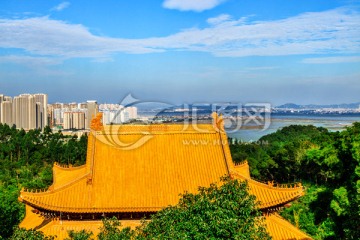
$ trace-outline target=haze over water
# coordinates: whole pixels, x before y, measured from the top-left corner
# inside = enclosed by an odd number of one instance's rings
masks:
[[[360,121],[360,115],[348,116],[320,116],[312,115],[308,116],[304,115],[277,115],[271,117],[271,122],[269,128],[265,129],[248,129],[240,130],[236,132],[232,133],[228,133],[229,137],[238,139],[247,142],[257,141],[263,136],[270,134],[284,127],[292,125],[313,125],[317,127],[323,127],[328,129],[331,131],[340,131],[344,130],[346,126],[350,126],[354,122]]]

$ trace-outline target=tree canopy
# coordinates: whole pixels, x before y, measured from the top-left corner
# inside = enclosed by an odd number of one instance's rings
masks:
[[[52,184],[52,166],[55,161],[64,164],[80,165],[85,163],[87,143],[87,136],[85,135],[79,139],[75,136],[65,136],[59,132],[53,133],[49,127],[45,127],[44,131],[36,130],[31,130],[27,132],[23,130],[18,130],[5,124],[0,124],[0,220],[0,237],[7,238],[11,236],[13,232],[13,226],[18,225],[20,221],[24,216],[24,206],[18,200],[18,196],[21,188],[24,187],[30,189],[42,189],[46,188]]]
[[[143,223],[139,230],[138,239],[270,239],[265,227],[264,222],[255,200],[255,196],[249,194],[247,183],[228,179],[223,179],[223,185],[212,184],[209,188],[199,187],[199,193],[195,194],[186,193],[181,198],[177,205],[168,207],[162,210],[153,216],[150,221]]]
[[[283,128],[274,133],[264,136],[257,142],[244,144],[240,141],[234,141],[230,147],[234,161],[248,160],[252,177],[263,180],[272,180],[282,183],[300,181],[307,185],[307,194],[282,212],[283,216],[317,239],[335,238],[340,239],[357,239],[360,234],[360,182],[360,123],[356,123],[340,132],[332,132],[324,128],[319,128],[312,126],[301,126],[295,125]]]

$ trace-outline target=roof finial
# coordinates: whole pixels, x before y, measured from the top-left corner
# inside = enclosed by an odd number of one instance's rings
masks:
[[[103,129],[102,118],[102,113],[100,112],[96,114],[96,118],[95,116],[91,121],[91,127],[90,125],[91,130],[97,131],[101,131]]]
[[[212,113],[213,123],[214,129],[218,131],[224,131],[224,120],[222,115],[219,116],[216,111]]]

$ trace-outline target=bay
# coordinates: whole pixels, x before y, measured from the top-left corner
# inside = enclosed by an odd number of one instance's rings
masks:
[[[313,125],[317,127],[323,127],[328,129],[331,131],[340,131],[344,130],[346,126],[351,126],[355,122],[360,122],[360,115],[356,114],[357,115],[286,115],[277,115],[271,116],[270,120],[270,124],[268,128],[264,129],[241,129],[235,132],[228,132],[228,137],[235,138],[241,140],[245,142],[251,142],[259,140],[263,136],[275,132],[280,129],[287,126],[294,125]]]

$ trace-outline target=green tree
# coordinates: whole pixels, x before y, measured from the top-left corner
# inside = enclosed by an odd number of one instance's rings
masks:
[[[19,189],[15,185],[10,185],[6,187],[0,185],[0,236],[7,238],[11,236],[13,227],[19,223],[20,219],[23,215],[24,209],[19,203],[17,199],[18,197],[18,193]]]
[[[139,229],[138,239],[271,239],[266,231],[261,213],[258,209],[254,196],[248,194],[248,187],[246,182],[240,182],[236,180],[223,179],[223,185],[212,184],[207,188],[199,188],[199,194],[184,193],[177,205],[168,207],[162,210],[153,216],[150,221],[144,221],[142,225]]]
[[[64,239],[67,240],[93,240],[92,235],[93,237],[93,233],[89,231],[84,230],[78,231],[74,231],[72,230],[68,232],[69,238]]]
[[[0,219],[0,235],[4,238],[10,237],[13,232],[13,227],[20,222],[24,215],[24,206],[17,199],[20,189],[23,187],[31,189],[41,189],[46,188],[52,184],[52,168],[54,161],[62,163],[74,163],[78,165],[84,164],[86,157],[87,137],[86,135],[78,139],[62,135],[60,132],[53,133],[49,127],[46,127],[42,133],[40,130],[32,130],[26,133],[23,129],[17,130],[14,126],[10,127],[5,124],[0,124]]]
[[[103,219],[103,227],[100,228],[100,232],[98,236],[98,240],[121,240],[134,239],[135,237],[135,231],[130,229],[130,227],[128,227],[120,229],[121,225],[121,223],[114,217],[110,219]]]
[[[38,231],[34,230],[28,230],[16,228],[13,235],[8,239],[13,240],[51,240],[56,239],[52,236],[46,236],[42,233]]]

